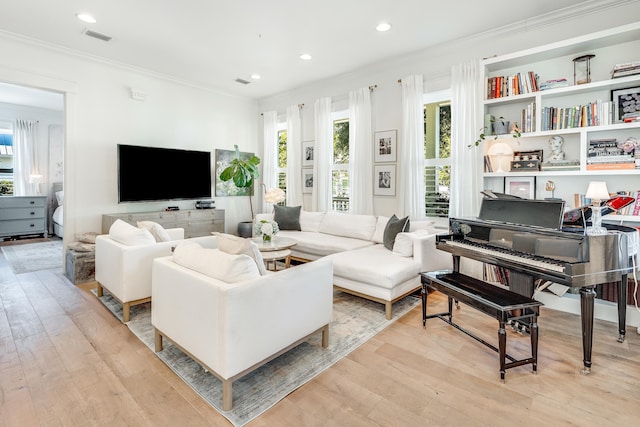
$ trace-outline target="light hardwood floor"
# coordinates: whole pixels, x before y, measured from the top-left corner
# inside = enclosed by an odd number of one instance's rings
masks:
[[[540,317],[539,375],[533,375],[529,366],[507,370],[505,385],[499,382],[497,354],[439,320],[430,320],[425,331],[422,327],[419,306],[357,350],[293,393],[248,426],[497,426],[538,426],[542,425],[619,426],[636,425],[640,419],[640,336],[630,327],[625,343],[616,343],[616,325],[596,320],[592,374],[585,377],[579,373],[582,358],[579,316],[543,309]],[[90,293],[91,284],[74,286],[55,270],[15,275],[0,255],[0,426],[227,426],[231,424],[195,394]],[[496,321],[464,305],[455,315],[458,321],[493,342],[497,341]],[[509,331],[508,349],[517,356],[528,351],[529,338]],[[442,310],[447,303],[443,295],[431,294],[429,310]]]

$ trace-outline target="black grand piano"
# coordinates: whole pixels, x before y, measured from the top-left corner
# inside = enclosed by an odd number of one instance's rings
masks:
[[[536,280],[541,279],[579,289],[583,344],[583,374],[589,374],[591,367],[595,288],[598,284],[618,282],[618,302],[619,342],[624,341],[626,330],[627,275],[632,271],[628,238],[638,233],[636,229],[617,225],[606,225],[608,231],[606,235],[590,236],[586,234],[586,223],[582,227],[574,225],[562,227],[565,216],[563,201],[551,201],[518,199],[484,198],[478,218],[450,218],[450,234],[438,236],[436,248],[453,254],[453,269],[458,273],[460,266],[460,256],[503,267],[509,270],[509,290],[529,297],[533,296]]]

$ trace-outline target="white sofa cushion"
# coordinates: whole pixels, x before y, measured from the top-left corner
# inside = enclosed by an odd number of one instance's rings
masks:
[[[294,238],[297,241],[296,245],[290,248],[293,255],[308,259],[317,259],[324,256],[374,245],[371,241],[331,235],[322,233],[298,231],[284,231],[278,232],[278,236]],[[312,253],[313,257],[305,256]]]
[[[413,240],[410,233],[406,232],[401,232],[396,235],[395,241],[393,247],[393,253],[405,257],[413,257]]]
[[[215,233],[218,239],[218,249],[224,252],[235,255],[244,254],[252,258],[255,262],[261,275],[266,275],[267,273],[263,258],[256,243],[251,240],[228,234],[222,233]]]
[[[385,241],[383,239],[384,233],[389,217],[383,216],[378,216],[377,218],[376,227],[372,239],[373,243],[381,244]]]
[[[245,254],[235,255],[224,252],[218,249],[212,249],[204,248],[199,244],[194,242],[184,241],[176,246],[173,255],[173,260],[175,263],[213,278],[229,283],[234,283],[261,277],[256,264],[252,258]]]
[[[172,241],[171,237],[163,227],[159,223],[152,221],[138,221],[137,224],[138,228],[143,228],[148,230],[157,242],[161,242]]]
[[[396,235],[401,232],[409,231],[410,222],[408,216],[400,219],[394,214],[388,221],[384,231],[383,238],[384,242],[383,243],[386,248],[393,251],[393,246],[395,241]]]
[[[319,228],[319,232],[336,236],[349,237],[364,240],[371,240],[376,227],[376,217],[372,215],[363,215],[334,212],[327,212],[322,221]]]
[[[327,257],[333,261],[334,276],[347,278],[353,281],[367,284],[371,286],[392,289],[400,284],[418,276],[421,270],[421,264],[412,257],[395,256],[381,244],[336,254]]]
[[[124,245],[131,246],[138,245],[155,244],[156,241],[152,234],[147,230],[138,228],[124,221],[117,219],[111,226],[109,232],[109,236],[114,240]]]
[[[320,225],[325,215],[325,212],[311,212],[302,210],[300,213],[300,227],[301,231],[318,232],[320,228]]]

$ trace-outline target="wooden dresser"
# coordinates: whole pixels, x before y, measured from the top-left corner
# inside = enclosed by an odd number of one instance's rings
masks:
[[[0,237],[13,237],[38,234],[47,237],[46,218],[46,196],[0,196]]]
[[[189,210],[146,212],[104,214],[102,217],[102,233],[107,235],[112,224],[118,219],[120,219],[137,227],[137,221],[153,221],[158,223],[165,228],[184,228],[185,232],[185,238],[189,238],[201,236],[209,235],[213,232],[225,232],[225,218],[223,209],[191,209]]]

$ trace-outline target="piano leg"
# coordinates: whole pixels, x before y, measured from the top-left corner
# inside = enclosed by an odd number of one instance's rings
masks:
[[[583,360],[584,366],[580,373],[586,375],[590,373],[592,364],[591,360],[592,354],[593,333],[594,315],[594,302],[596,293],[593,287],[582,287],[580,290],[580,304],[581,312],[582,330],[583,352]]]
[[[626,314],[628,294],[628,274],[623,274],[620,281],[617,283],[618,289],[618,311],[619,333],[618,342],[622,343],[625,339],[626,331]]]

